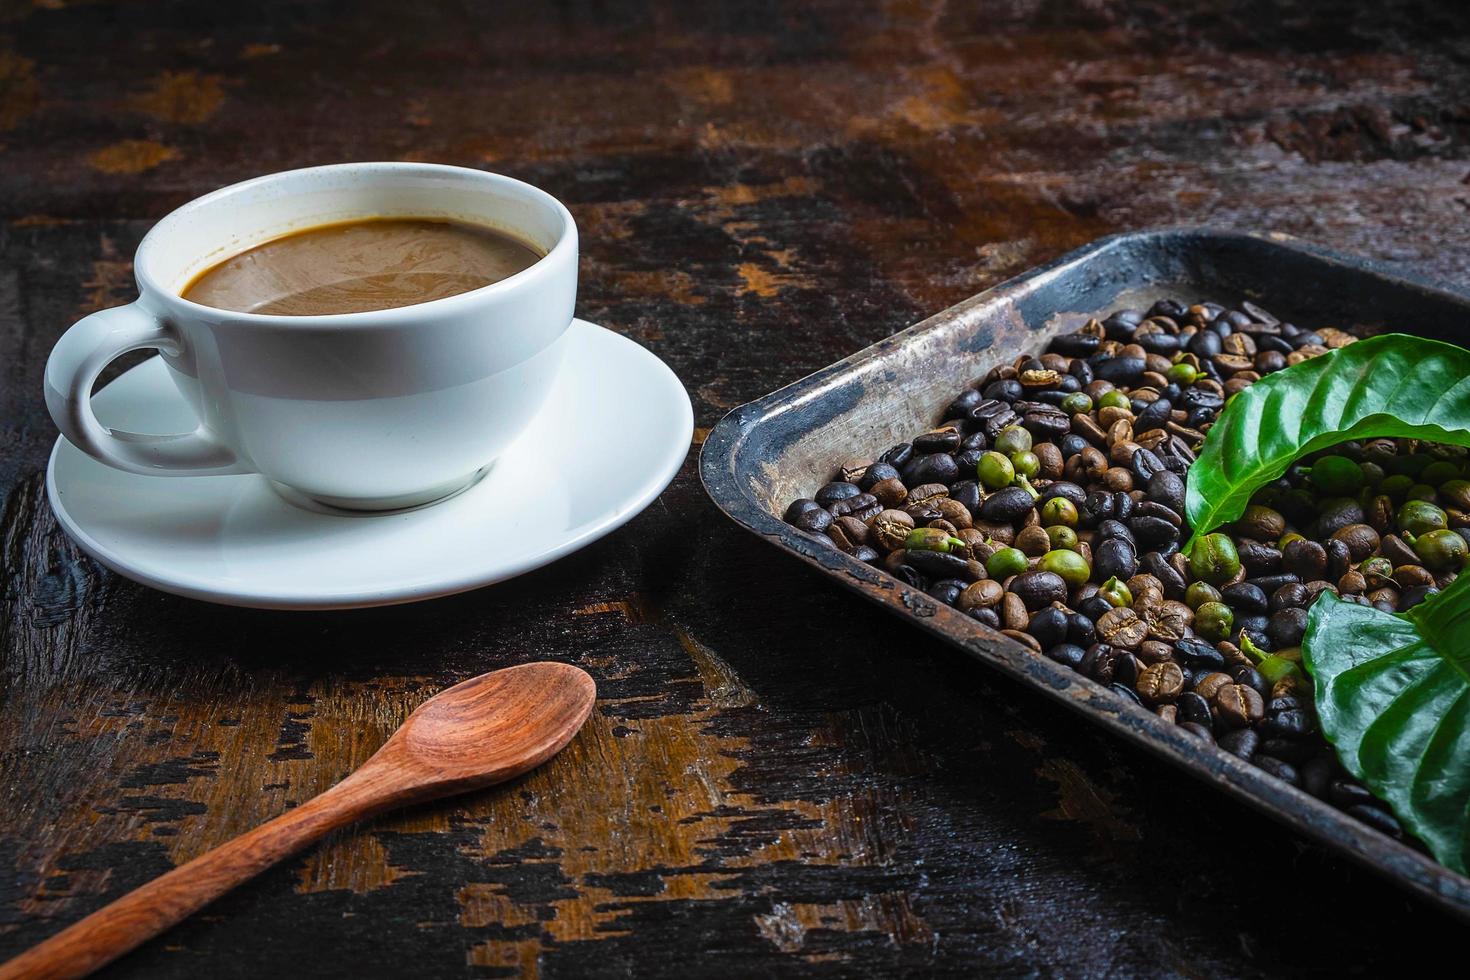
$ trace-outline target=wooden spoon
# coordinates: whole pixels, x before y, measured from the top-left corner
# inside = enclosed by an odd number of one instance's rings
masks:
[[[0,967],[0,978],[72,978],[86,975],[170,927],[229,890],[338,827],[393,808],[478,789],[516,777],[543,763],[567,744],[589,716],[595,700],[595,683],[587,673],[569,664],[537,662],[484,674],[445,690],[419,706],[381,748],[356,771],[321,795],[136,889]]]

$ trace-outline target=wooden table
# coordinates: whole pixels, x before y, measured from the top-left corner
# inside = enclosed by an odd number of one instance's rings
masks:
[[[14,953],[146,879],[323,789],[362,760],[421,698],[461,677],[530,659],[567,659],[594,673],[602,695],[595,718],[562,757],[506,789],[372,823],[272,872],[114,967],[132,976],[647,976],[888,973],[1250,976],[1312,966],[1338,976],[1455,940],[1460,926],[834,589],[729,524],[703,496],[691,457],[661,501],[599,545],[514,582],[446,600],[361,613],[287,614],[228,609],[161,595],[105,572],[68,543],[45,504],[42,471],[55,434],[41,401],[41,368],[54,338],[82,313],[131,299],[130,252],[157,217],[210,188],[263,172],[348,159],[430,160],[493,169],[535,182],[568,202],[584,234],[580,314],[638,340],[674,366],[694,398],[698,440],[724,412],[1070,247],[1115,230],[1182,221],[1278,230],[1470,283],[1470,81],[1464,5],[1425,3],[1178,4],[564,3],[68,3],[39,1],[0,12],[0,485],[3,489],[3,709],[0,726],[0,955]]]

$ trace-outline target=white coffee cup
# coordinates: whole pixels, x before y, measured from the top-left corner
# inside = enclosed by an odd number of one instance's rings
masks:
[[[552,390],[576,295],[578,238],[573,218],[561,203],[541,190],[512,178],[459,167],[406,163],[365,163],[316,167],[260,177],[217,190],[168,214],[142,240],[134,260],[139,300],[89,315],[70,328],[53,348],[44,374],[49,413],[67,439],[94,458],[118,469],[164,477],[259,473],[285,488],[337,507],[372,510],[406,507],[444,497],[473,481],[522,432]],[[525,271],[471,292],[406,307],[349,314],[286,316],[223,311],[188,301],[179,294],[202,270],[264,241],[301,229],[360,217],[441,217],[487,225],[511,233],[546,253]],[[155,347],[200,423],[192,433],[142,434],[107,429],[92,412],[89,393],[104,366],[127,351]]]

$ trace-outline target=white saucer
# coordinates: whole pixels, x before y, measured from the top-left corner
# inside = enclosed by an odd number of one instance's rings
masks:
[[[652,353],[613,332],[580,320],[572,324],[557,389],[526,433],[473,485],[451,498],[413,510],[362,515],[291,505],[260,476],[156,477],[123,473],[94,460],[59,438],[47,469],[49,500],[62,526],[91,557],[126,577],[171,593],[224,604],[283,609],[335,609],[399,603],[451,594],[498,582],[543,566],[609,533],[646,508],[670,482],[690,450],[693,422],[689,397],[672,371]],[[104,425],[144,432],[186,431],[196,424],[156,356],[120,376],[93,399]]]

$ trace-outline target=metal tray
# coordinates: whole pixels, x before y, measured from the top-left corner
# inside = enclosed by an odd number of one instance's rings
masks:
[[[1078,328],[1090,316],[1122,306],[1145,307],[1165,295],[1193,301],[1256,301],[1275,314],[1310,327],[1337,326],[1365,334],[1394,329],[1464,343],[1470,297],[1367,261],[1332,253],[1281,235],[1167,229],[1106,237],[983,293],[725,416],[706,440],[700,459],[701,479],[714,502],[737,523],[822,571],[830,578],[1222,790],[1463,918],[1470,919],[1470,880],[1213,745],[1208,745],[1088,679],[1029,650],[878,570],[804,535],[779,519],[786,504],[828,482],[837,464],[848,458],[867,458],[930,427],[956,392],[979,379],[995,363],[1043,350],[1052,336]]]

